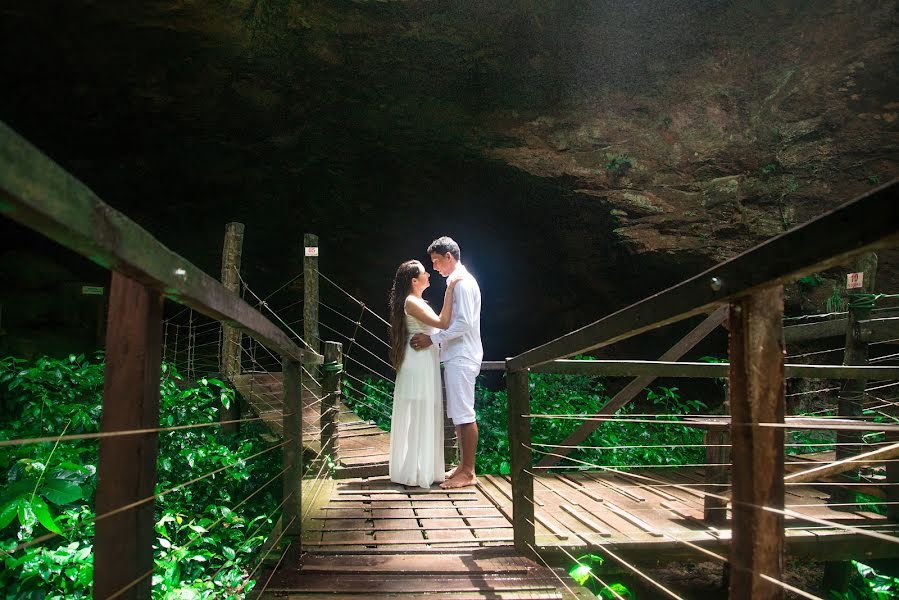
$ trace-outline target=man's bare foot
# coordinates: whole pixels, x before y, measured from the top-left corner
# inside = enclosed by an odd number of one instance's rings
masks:
[[[477,480],[476,476],[472,475],[459,474],[459,475],[447,480],[439,486],[443,489],[453,489],[471,486],[477,484]]]

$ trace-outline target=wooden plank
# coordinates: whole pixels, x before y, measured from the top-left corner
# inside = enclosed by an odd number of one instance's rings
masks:
[[[899,186],[895,180],[853,199],[840,207],[757,246],[696,276],[550,342],[509,359],[506,371],[517,371],[576,354],[590,351],[691,316],[712,310],[724,303],[776,284],[786,283],[804,275],[843,263],[849,258],[867,251],[888,247],[896,242],[899,218]]]
[[[104,433],[124,430],[151,429],[159,426],[159,384],[162,355],[162,318],[163,300],[161,294],[119,273],[113,273],[110,289],[102,411],[100,429]],[[96,597],[109,597],[153,569],[154,502],[150,501],[97,522],[94,543],[94,593]],[[158,433],[100,438],[95,509],[98,516],[153,495],[156,481],[156,462],[158,450]],[[150,598],[151,578],[146,577],[119,597],[129,599]]]
[[[284,389],[283,404],[285,410],[282,417],[284,439],[287,443],[282,448],[283,464],[287,470],[282,477],[282,486],[284,505],[281,518],[285,528],[285,536],[299,538],[302,532],[302,492],[303,470],[302,409],[301,393],[303,380],[302,365],[288,357],[284,357],[282,363]],[[299,545],[300,540],[296,539],[294,543]]]
[[[851,456],[842,460],[819,466],[788,475],[784,478],[786,482],[806,482],[815,480],[819,478],[856,470],[862,465],[873,464],[899,456],[899,442],[863,454]]]
[[[719,498],[724,488],[717,484],[728,483],[730,478],[730,449],[724,445],[729,438],[724,430],[715,428],[704,431],[704,437],[706,448],[705,482],[709,484],[704,490],[709,493],[704,498],[704,519],[710,524],[723,524],[726,520],[727,510],[726,512],[727,500]]]
[[[677,378],[723,378],[728,375],[729,363],[643,361],[639,360],[570,360],[560,359],[530,369],[535,372],[590,376],[647,376]],[[899,379],[899,366],[834,365],[788,364],[784,366],[786,378],[822,379],[837,378],[866,380],[881,379]]]
[[[722,306],[716,310],[680,340],[660,357],[658,361],[678,361],[681,357],[721,324],[727,313],[727,306]],[[549,467],[558,464],[572,449],[565,446],[578,446],[594,431],[602,424],[597,421],[583,421],[565,440],[561,442],[552,455],[544,455],[537,464],[538,467]],[[646,375],[635,379],[630,382],[599,410],[599,414],[612,414],[631,401],[641,392],[656,379],[656,375]]]
[[[783,326],[783,286],[776,286],[759,291],[732,304],[730,311],[730,335],[729,352],[731,364],[728,378],[732,418],[732,534],[730,596],[731,600],[783,599],[784,589],[759,576],[765,574],[779,581],[783,581],[784,557],[784,515],[765,510],[769,507],[782,510],[784,505],[784,428],[759,427],[758,423],[783,423],[785,410],[784,357]]]
[[[797,342],[821,339],[829,337],[844,337],[846,332],[848,321],[847,319],[836,319],[796,325],[784,327],[785,344],[789,344]]]
[[[899,338],[899,317],[889,317],[887,318],[859,319],[855,324],[855,336],[860,342],[870,343],[891,340]]]
[[[323,360],[321,355],[303,357],[303,351],[282,331],[261,314],[196,266],[171,251],[135,223],[100,200],[93,192],[4,124],[0,122],[0,214],[36,231],[106,268],[126,275],[131,279],[211,318],[231,325],[260,342],[274,352],[307,363]]]
[[[508,412],[508,423],[510,458],[510,472],[512,483],[513,522],[516,549],[525,556],[532,556],[535,542],[534,495],[534,481],[530,471],[533,467],[531,444],[530,421],[526,416],[530,411],[530,401],[528,377],[528,371],[507,372]]]
[[[567,504],[560,504],[559,508],[567,513],[592,530],[592,532],[604,537],[609,537],[613,534],[610,530],[603,527],[588,517],[581,511],[577,510],[574,506]]]

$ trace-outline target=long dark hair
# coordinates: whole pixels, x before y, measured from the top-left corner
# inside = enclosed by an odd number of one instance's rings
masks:
[[[404,262],[398,267],[389,296],[389,319],[391,327],[389,334],[390,346],[389,356],[394,368],[398,371],[404,358],[407,343],[408,331],[405,315],[405,301],[412,289],[412,279],[418,277],[423,268],[420,262],[416,260],[409,260]]]

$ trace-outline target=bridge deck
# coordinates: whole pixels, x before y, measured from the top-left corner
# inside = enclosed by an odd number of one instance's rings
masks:
[[[338,402],[339,418],[335,478],[379,476],[387,474],[387,463],[389,456],[389,434],[370,422],[362,421],[342,403]],[[245,373],[232,378],[232,382],[240,394],[276,435],[283,436],[283,378],[280,372],[264,373]],[[312,385],[303,390],[303,432],[304,444],[314,455],[320,451],[320,395],[320,389]]]
[[[535,483],[537,530],[536,545],[548,551],[561,546],[573,552],[609,544],[623,555],[641,561],[705,560],[709,559],[684,541],[726,556],[729,552],[730,526],[711,527],[703,521],[703,473],[699,468],[653,469],[652,478],[662,483],[650,486],[626,475],[611,473],[587,473],[540,475]],[[479,486],[451,491],[406,489],[383,478],[343,480],[329,483],[308,508],[304,529],[304,549],[314,553],[367,552],[444,552],[450,550],[511,546],[511,484],[505,476],[480,476]],[[812,556],[821,561],[848,557],[899,557],[899,544],[788,516],[786,520],[788,552],[792,555]],[[859,510],[839,510],[825,505],[829,493],[810,485],[788,485],[785,508],[804,515],[862,529],[899,535],[899,525],[875,513]]]

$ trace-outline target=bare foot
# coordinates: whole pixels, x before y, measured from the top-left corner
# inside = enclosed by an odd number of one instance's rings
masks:
[[[461,474],[457,476],[449,479],[439,486],[443,489],[453,489],[471,486],[477,484],[477,478],[473,475],[468,476]]]

